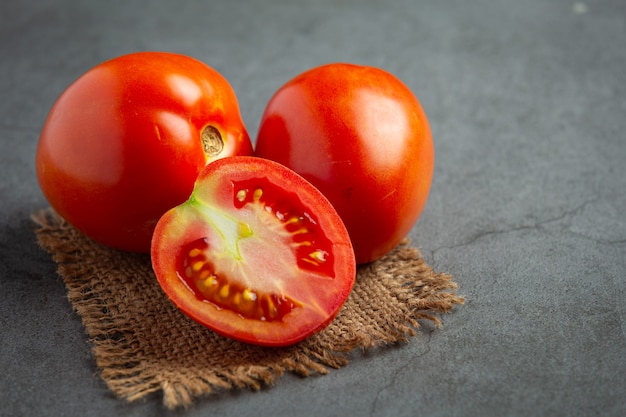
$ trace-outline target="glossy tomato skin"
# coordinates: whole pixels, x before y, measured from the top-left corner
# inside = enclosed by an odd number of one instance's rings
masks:
[[[219,334],[244,342],[264,346],[284,346],[296,343],[323,329],[337,314],[350,293],[356,277],[356,264],[349,236],[339,216],[325,197],[309,183],[289,169],[273,161],[252,157],[230,157],[211,163],[200,173],[193,192],[188,201],[168,211],[158,222],[153,237],[151,255],[154,272],[162,288],[176,306],[189,317]]]
[[[182,55],[160,52],[141,52],[118,57],[92,68],[70,85],[60,96],[51,109],[41,133],[36,156],[36,169],[42,191],[53,208],[70,223],[96,241],[123,250],[148,252],[154,227],[162,213],[188,199],[198,173],[211,161],[228,156],[252,154],[252,145],[240,115],[236,97],[229,83],[218,72],[196,59]]]
[[[296,171],[323,192],[340,214],[350,234],[356,255],[357,263],[362,264],[378,259],[392,249],[407,235],[424,208],[430,188],[434,163],[434,151],[429,124],[420,103],[407,86],[390,73],[377,68],[339,63],[334,63],[311,69],[297,76],[279,89],[269,101],[261,121],[255,151],[257,156],[274,160]]]

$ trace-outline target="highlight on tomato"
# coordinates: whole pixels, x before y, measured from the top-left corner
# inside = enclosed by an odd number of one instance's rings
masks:
[[[356,277],[356,264],[349,236],[339,216],[328,200],[313,186],[291,170],[273,161],[252,157],[230,157],[211,163],[200,173],[190,198],[182,204],[170,210],[159,220],[154,233],[151,252],[153,269],[162,288],[176,306],[189,317],[221,335],[248,343],[266,346],[282,346],[294,344],[319,331],[332,321],[349,295]]]
[[[378,259],[390,251],[408,234],[420,215],[426,203],[430,188],[434,164],[434,152],[430,128],[421,104],[408,87],[392,74],[378,68],[340,63],[332,63],[308,70],[289,81],[274,94],[267,106],[261,120],[255,151],[257,156],[276,161],[297,172],[319,189],[331,202],[342,218],[350,234],[356,255],[357,263],[362,264]]]
[[[100,64],[89,70],[70,85],[55,102],[43,126],[36,155],[36,169],[40,186],[49,203],[62,217],[92,239],[109,246],[130,251],[149,252],[152,234],[158,219],[169,209],[185,201],[190,195],[197,175],[208,163],[227,156],[252,154],[252,145],[241,117],[235,93],[225,78],[211,67],[191,57],[165,52],[142,52],[121,56]]]

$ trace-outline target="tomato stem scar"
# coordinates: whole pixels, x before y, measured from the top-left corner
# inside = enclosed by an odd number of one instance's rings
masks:
[[[219,155],[222,151],[224,147],[224,143],[221,135],[218,129],[211,125],[206,125],[201,131],[201,139],[204,151],[207,157],[213,157]]]

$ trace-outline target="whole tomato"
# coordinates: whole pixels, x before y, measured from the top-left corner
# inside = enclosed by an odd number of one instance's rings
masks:
[[[277,161],[295,171],[311,182],[331,201],[347,227],[355,251],[357,263],[362,264],[378,259],[396,246],[408,233],[418,218],[427,200],[434,166],[434,152],[430,128],[425,114],[418,100],[406,85],[390,73],[377,68],[339,63],[334,63],[314,68],[299,75],[282,86],[269,101],[261,120],[256,146],[256,155]]]
[[[64,91],[52,107],[41,132],[36,158],[36,170],[41,189],[53,208],[72,225],[96,241],[123,250],[149,252],[154,227],[163,213],[189,198],[198,173],[210,162],[227,156],[252,154],[252,145],[240,115],[236,95],[225,78],[207,65],[189,56],[159,52],[143,52],[121,56],[98,65],[81,76]]]

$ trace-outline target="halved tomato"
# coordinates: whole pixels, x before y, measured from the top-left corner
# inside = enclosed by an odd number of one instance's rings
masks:
[[[334,318],[347,298],[355,281],[356,267],[353,249],[346,229],[335,209],[317,189],[293,171],[275,162],[255,157],[229,157],[210,163],[199,175],[189,201],[169,211],[159,220],[154,233],[151,252],[154,271],[162,288],[177,307],[194,320],[222,335],[249,343],[268,346],[283,346],[296,343],[322,329]]]

